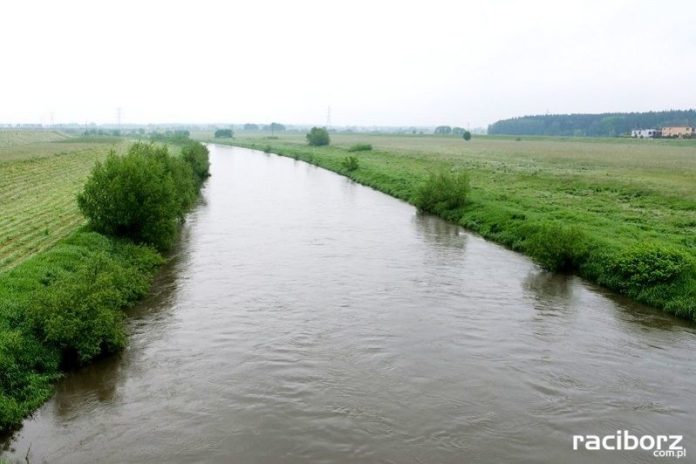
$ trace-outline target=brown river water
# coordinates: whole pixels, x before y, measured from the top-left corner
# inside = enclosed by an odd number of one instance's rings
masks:
[[[251,150],[211,145],[212,173],[199,206],[189,215],[175,256],[159,275],[151,296],[133,310],[128,321],[129,347],[122,354],[66,376],[58,385],[56,393],[7,444],[1,457],[11,462],[90,463],[296,463],[391,462],[395,463],[524,462],[696,462],[696,326],[617,297],[578,278],[543,272],[530,260],[433,217],[419,214],[412,206],[308,164]],[[573,451],[573,434],[614,435],[618,429],[637,435],[681,434],[688,454],[680,460],[654,457],[651,451]]]

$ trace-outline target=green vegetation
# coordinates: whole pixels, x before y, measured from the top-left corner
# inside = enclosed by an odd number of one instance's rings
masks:
[[[232,138],[233,136],[233,130],[231,129],[219,129],[215,131],[214,136],[216,138]]]
[[[310,131],[306,136],[309,145],[314,146],[325,146],[330,144],[330,138],[327,130],[324,128],[313,127]]]
[[[634,129],[643,128],[660,128],[664,126],[696,126],[696,110],[681,111],[673,110],[669,111],[637,113],[572,114],[564,115],[540,115],[520,117],[498,121],[488,127],[488,133],[494,135],[502,134],[509,135],[583,136],[618,136],[628,134]]]
[[[472,140],[471,139],[472,136],[470,131],[467,130],[462,133],[462,138],[466,141]]]
[[[186,130],[167,130],[163,132],[156,131],[149,134],[150,141],[162,142],[172,144],[183,144],[187,143],[190,139],[190,131]]]
[[[210,176],[209,167],[210,169],[209,154],[208,149],[203,145],[194,141],[190,141],[181,148],[181,155],[184,161],[189,164],[193,171],[194,177],[199,186],[204,180]]]
[[[372,146],[371,144],[359,143],[360,144],[355,144],[351,146],[348,150],[350,152],[371,151],[373,147]]]
[[[266,126],[264,126],[263,130],[269,131],[269,129],[272,133],[285,131],[286,127],[282,124],[274,122],[273,121],[270,125]]]
[[[121,154],[127,146],[122,139],[96,139],[88,141],[81,138],[73,138],[52,132],[34,131],[22,131],[9,142],[8,132],[0,130],[0,140],[5,142],[0,152],[0,272],[7,270],[37,253],[44,251],[72,233],[85,222],[75,202],[75,196],[81,188],[95,162],[104,159],[111,149]],[[46,142],[47,137],[56,139]]]
[[[696,319],[696,143],[689,140],[654,140],[649,142],[627,139],[557,138],[525,137],[523,142],[507,137],[477,137],[466,143],[460,136],[400,136],[341,134],[332,135],[332,146],[314,147],[305,145],[299,135],[285,134],[272,144],[273,152],[309,162],[343,174],[359,182],[410,202],[515,250],[528,254],[547,269],[576,273],[592,281],[681,317]],[[381,148],[360,154],[359,169],[348,171],[343,163],[352,145],[368,142]],[[470,189],[432,186],[436,183],[465,185],[437,177],[443,173],[467,173]],[[246,135],[231,143],[256,149],[268,144],[267,140]],[[447,200],[450,192],[461,192],[452,196],[462,201]]]
[[[587,257],[588,248],[587,239],[581,229],[576,226],[566,226],[560,223],[550,222],[535,224],[530,230],[527,237],[525,247],[526,252],[547,270],[561,272],[571,272],[577,270]]]
[[[359,161],[357,157],[353,156],[348,156],[343,159],[342,164],[343,167],[345,171],[352,172],[358,169],[359,167]]]
[[[57,131],[20,130],[0,130],[0,150],[10,147],[15,147],[21,145],[31,144],[60,141],[69,138],[69,136]]]
[[[106,156],[106,145],[61,138],[53,142],[15,141],[15,147],[34,146],[34,155],[27,160],[0,162],[0,172],[7,181],[0,188],[0,205],[3,209],[0,232],[12,238],[0,243],[0,255],[5,272],[0,273],[0,433],[10,430],[52,394],[52,383],[65,369],[86,364],[99,357],[119,350],[124,346],[123,311],[148,291],[152,276],[163,260],[154,247],[135,243],[131,239],[153,244],[163,250],[172,244],[178,223],[195,200],[203,180],[209,175],[208,151],[203,145],[186,139],[180,148],[181,156],[171,156],[165,146],[134,144],[124,156],[119,156],[123,141]],[[59,144],[64,142],[88,147],[71,153],[54,155],[56,149],[36,150],[48,143]],[[79,196],[80,207],[89,215],[92,229],[78,229],[84,222],[74,198],[94,165],[93,173]],[[43,224],[58,225],[50,230]],[[111,234],[102,235],[93,229]]]
[[[89,129],[84,131],[82,135],[85,137],[102,137],[104,136],[119,137],[122,135],[120,130],[116,129],[106,130],[108,129]]]
[[[439,215],[450,218],[455,218],[459,210],[465,206],[470,189],[469,178],[465,172],[441,172],[436,174],[430,174],[427,179],[416,188],[413,197],[413,203],[422,211]]]
[[[62,369],[84,364],[98,357],[115,351],[123,347],[125,340],[122,323],[123,309],[146,293],[155,270],[162,260],[153,249],[105,237],[94,232],[81,231],[75,233],[47,252],[35,256],[8,272],[0,274],[0,432],[9,431],[52,394],[52,381],[59,376]]]
[[[205,151],[203,160],[199,160],[191,145],[186,145],[184,157],[174,157],[169,155],[167,147],[135,143],[125,156],[119,156],[113,153],[108,156],[104,163],[97,163],[82,192],[78,196],[78,205],[94,230],[104,234],[129,238],[134,241],[150,244],[161,250],[167,250],[173,245],[180,222],[197,197],[199,187],[207,174],[207,150],[199,144]]]

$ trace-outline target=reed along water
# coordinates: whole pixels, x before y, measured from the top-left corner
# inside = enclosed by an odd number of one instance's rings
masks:
[[[128,322],[129,346],[124,353],[68,375],[58,383],[56,395],[7,443],[1,457],[11,462],[90,463],[146,462],[151,463],[298,463],[387,462],[400,463],[521,462],[656,462],[649,451],[573,451],[572,435],[608,435],[624,429],[635,435],[683,434],[686,450],[696,456],[696,326],[622,299],[577,278],[543,272],[528,259],[433,217],[416,213],[415,207],[303,162],[251,150],[211,145],[212,177],[207,181],[201,203],[188,218],[175,256],[158,277],[151,296],[131,312]]]

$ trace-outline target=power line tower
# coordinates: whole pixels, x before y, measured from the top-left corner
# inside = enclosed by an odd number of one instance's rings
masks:
[[[327,109],[326,126],[327,130],[330,127],[331,123],[331,106],[329,105]]]
[[[122,109],[121,107],[117,107],[116,109],[117,125],[118,129],[121,130],[122,111]]]

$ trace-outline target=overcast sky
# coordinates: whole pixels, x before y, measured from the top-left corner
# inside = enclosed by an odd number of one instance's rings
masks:
[[[0,22],[0,123],[50,123],[51,112],[55,123],[115,123],[117,108],[121,106],[123,123],[172,122],[271,122],[325,124],[329,104],[332,125],[486,125],[498,119],[526,114],[684,109],[696,107],[696,1],[470,1],[310,1],[302,0],[280,1],[53,1],[9,0],[2,3]]]

